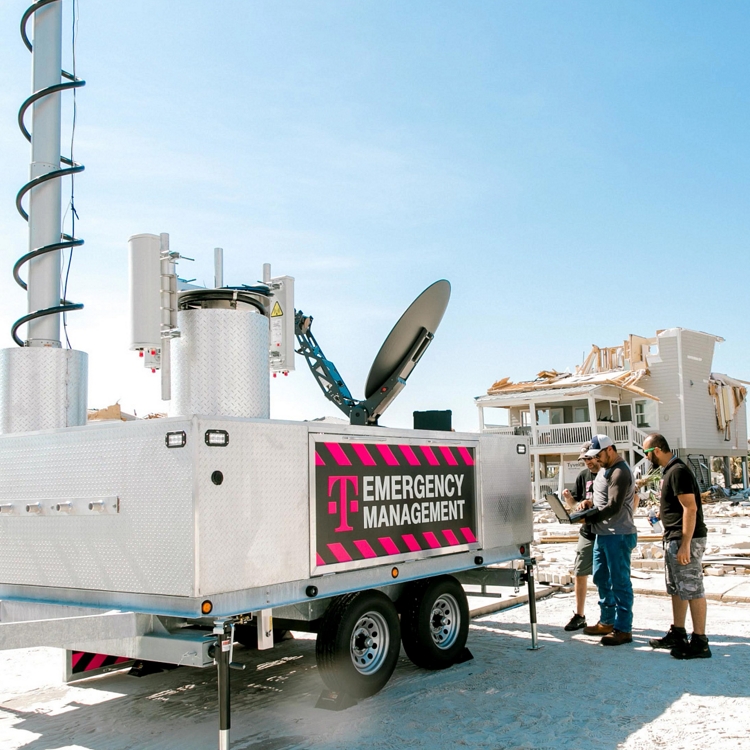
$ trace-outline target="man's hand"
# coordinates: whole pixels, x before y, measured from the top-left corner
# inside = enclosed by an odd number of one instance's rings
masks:
[[[690,549],[690,544],[689,541],[686,546],[683,542],[680,546],[677,553],[677,560],[678,564],[682,565],[686,565],[691,562]]]
[[[575,499],[571,492],[568,489],[564,489],[562,495],[563,495],[563,499],[566,504],[569,508],[573,507],[575,504]]]
[[[593,500],[587,499],[577,505],[575,511],[581,511],[589,509],[593,507]]]

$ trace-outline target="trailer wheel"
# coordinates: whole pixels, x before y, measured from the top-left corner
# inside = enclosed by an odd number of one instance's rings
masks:
[[[434,670],[444,669],[454,664],[465,647],[469,628],[469,610],[465,591],[453,576],[441,576],[410,584],[401,601],[401,617],[402,639],[405,651],[414,664],[423,668]]]
[[[385,685],[394,671],[399,654],[400,632],[398,614],[394,604],[384,593],[373,590],[352,593],[337,597],[325,612],[316,641],[316,658],[321,677],[327,686],[333,691],[346,693],[356,698],[366,698],[380,691]]]

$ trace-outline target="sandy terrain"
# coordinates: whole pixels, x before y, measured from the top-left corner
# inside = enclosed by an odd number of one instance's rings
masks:
[[[750,604],[710,603],[709,618],[713,660],[682,662],[647,647],[646,640],[665,631],[670,622],[667,598],[639,595],[635,604],[634,645],[610,649],[599,646],[596,640],[561,630],[572,609],[571,594],[559,594],[538,603],[542,650],[530,652],[526,605],[473,620],[469,641],[475,660],[436,674],[417,670],[403,655],[392,679],[381,693],[340,714],[313,708],[322,686],[315,667],[314,641],[303,638],[283,643],[270,652],[235,651],[235,658],[248,664],[246,672],[233,672],[233,748],[437,748],[452,747],[543,750],[690,748],[750,748]],[[60,683],[59,652],[46,648],[0,653],[0,748],[118,750],[132,748],[195,750],[216,747],[216,703],[214,670],[179,669],[138,679],[120,673],[67,686]],[[589,597],[589,612],[596,613],[596,601]]]

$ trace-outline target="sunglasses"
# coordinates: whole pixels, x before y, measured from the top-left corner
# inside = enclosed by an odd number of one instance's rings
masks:
[[[644,450],[644,454],[647,456],[651,453],[657,449],[654,447],[651,448],[647,449]]]

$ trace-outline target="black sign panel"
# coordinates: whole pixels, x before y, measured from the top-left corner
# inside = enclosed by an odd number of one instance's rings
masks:
[[[451,548],[460,551],[477,542],[474,447],[455,445],[336,442],[315,442],[315,495],[317,567],[371,559],[380,563],[380,558],[409,553],[421,553],[425,556],[441,553]]]

